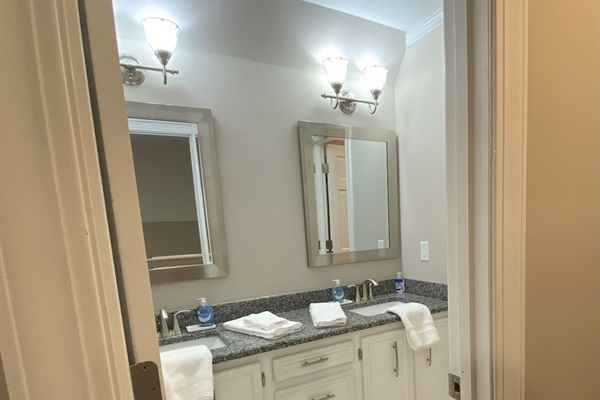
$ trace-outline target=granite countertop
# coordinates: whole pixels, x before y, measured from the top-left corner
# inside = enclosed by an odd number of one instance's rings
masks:
[[[427,306],[433,314],[448,310],[447,301],[442,299],[406,293],[408,294],[387,294],[376,296],[374,300],[357,303],[352,303],[342,306],[347,315],[347,324],[342,327],[318,328],[314,327],[308,308],[304,308],[290,311],[276,312],[277,316],[303,323],[301,331],[274,340],[270,340],[225,330],[220,322],[216,329],[192,333],[185,333],[180,336],[159,339],[159,346],[187,341],[199,338],[218,335],[228,346],[211,350],[213,357],[213,364],[220,363],[253,355],[327,338],[378,326],[399,322],[400,318],[396,314],[387,313],[368,317],[346,311],[353,309],[391,301],[414,302],[421,303]]]

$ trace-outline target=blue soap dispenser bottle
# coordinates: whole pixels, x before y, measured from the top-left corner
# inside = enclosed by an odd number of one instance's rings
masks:
[[[206,298],[198,298],[200,303],[196,310],[196,314],[198,318],[199,322],[199,326],[204,327],[211,326],[213,325],[214,315],[213,309],[208,303]]]
[[[336,280],[333,280],[334,285],[332,289],[332,298],[334,302],[342,303],[344,300],[344,291],[342,287],[339,279],[334,279]]]
[[[403,277],[401,272],[397,272],[397,276],[395,279],[395,292],[398,294],[404,294],[405,292],[405,281]]]

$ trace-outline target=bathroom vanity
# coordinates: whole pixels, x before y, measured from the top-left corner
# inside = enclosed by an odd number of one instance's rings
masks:
[[[443,299],[408,293],[376,295],[374,300],[343,305],[348,321],[344,327],[314,328],[308,307],[275,311],[278,316],[304,324],[301,331],[273,341],[225,330],[220,324],[216,330],[161,339],[161,349],[185,345],[185,341],[200,342],[212,346],[215,393],[217,400],[328,400],[333,399],[362,400],[419,400],[442,399],[447,394],[448,350],[447,302]],[[383,313],[384,303],[397,302],[418,302],[426,305],[432,312],[441,342],[429,350],[415,352],[408,346],[403,324],[395,314]],[[298,298],[263,298],[261,307],[272,307]],[[249,313],[248,309],[238,310],[252,301],[235,303],[230,307],[243,314]],[[319,294],[306,292],[303,301],[314,301]],[[222,308],[221,314],[228,312]]]
[[[435,321],[440,337],[440,344],[429,350],[414,352],[408,347],[402,323],[398,322],[338,336],[214,365],[215,400],[318,400],[341,399],[346,400],[425,399],[443,399],[447,392],[448,352],[448,329],[446,313],[439,313]]]

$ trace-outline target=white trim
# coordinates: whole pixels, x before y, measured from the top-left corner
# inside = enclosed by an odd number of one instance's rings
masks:
[[[317,226],[318,240],[320,245],[319,254],[326,254],[326,242],[329,238],[329,221],[326,202],[326,194],[327,188],[325,182],[324,175],[321,171],[321,166],[324,162],[324,148],[323,143],[313,144],[313,165],[315,169],[315,184],[316,204]]]
[[[69,399],[133,399],[129,369],[100,174],[81,37],[79,9],[76,2],[61,0],[2,2],[2,48],[12,55],[10,60],[2,59],[2,72],[11,78],[2,81],[2,152],[0,173],[2,218],[0,268],[2,287],[0,291],[0,349],[9,395],[14,399],[62,398]],[[6,32],[17,27],[19,34],[6,36]]]
[[[473,388],[472,399],[493,399],[493,314],[492,227],[493,172],[494,172],[491,147],[493,137],[491,105],[492,101],[491,67],[490,14],[490,4],[477,0],[469,0],[469,68],[469,87],[470,141],[472,160],[470,171],[471,199],[470,211],[471,261],[471,277],[472,297],[471,301],[472,351],[472,362],[475,367],[472,378]]]
[[[212,264],[212,254],[209,243],[208,225],[206,215],[207,215],[205,203],[204,186],[201,178],[200,165],[200,155],[198,150],[197,135],[190,135],[189,140],[190,154],[192,166],[194,186],[194,190],[196,202],[196,208],[201,247],[203,264]]]
[[[174,121],[166,121],[132,118],[128,118],[128,126],[130,133],[139,134],[169,136],[184,136],[182,137],[198,136],[198,127],[197,123],[182,122]]]
[[[444,15],[443,8],[440,8],[433,17],[426,21],[421,25],[411,31],[406,33],[406,47],[410,46],[425,36],[439,26],[444,23]]]
[[[106,214],[108,215],[117,279],[120,283],[119,295],[125,328],[123,332],[126,338],[130,364],[150,360],[160,366],[160,359],[156,334],[156,324],[153,312],[152,294],[147,264],[131,149],[131,144],[128,129],[125,102],[119,69],[114,67],[119,63],[113,8],[110,1],[82,0],[78,2],[82,24],[88,84],[90,88],[99,156],[103,172],[103,188],[107,193]]]
[[[495,103],[496,121],[496,144],[495,249],[495,378],[496,400],[517,400],[525,398],[525,248],[526,202],[527,108],[528,0],[521,2],[498,0],[496,4],[496,58],[495,62],[496,96]]]
[[[448,219],[448,256],[447,260],[448,280],[449,331],[450,357],[450,372],[461,377],[461,400],[472,400],[471,312],[470,231],[470,193],[469,170],[470,166],[469,141],[467,29],[467,9],[466,0],[444,0],[444,13],[447,21],[445,25],[446,73],[446,147]]]
[[[356,251],[355,226],[354,196],[354,184],[353,179],[354,173],[352,165],[352,140],[344,140],[345,144],[346,162],[346,187],[348,195],[347,197],[348,213],[349,247],[350,251]]]

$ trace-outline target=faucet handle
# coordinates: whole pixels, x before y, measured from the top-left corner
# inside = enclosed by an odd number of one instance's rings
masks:
[[[355,288],[355,302],[357,303],[361,301],[359,287],[358,285],[351,284],[346,287],[351,288],[351,287]]]
[[[373,300],[373,294],[372,287],[374,286],[378,286],[378,282],[372,279],[368,279],[363,282],[363,295],[362,300]]]
[[[191,313],[191,310],[181,310],[177,312],[176,312],[173,317],[173,331],[175,336],[181,335],[181,330],[179,325],[177,316],[184,313]]]

